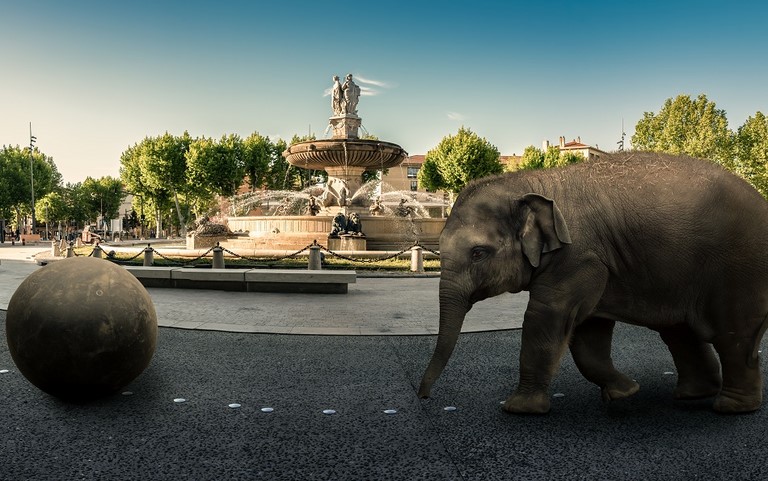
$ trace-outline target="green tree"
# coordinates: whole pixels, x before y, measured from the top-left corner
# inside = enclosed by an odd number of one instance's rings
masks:
[[[754,116],[750,117],[746,121],[738,130],[735,137],[736,167],[737,172],[753,185],[768,200],[768,118],[759,110]]]
[[[38,199],[53,191],[61,185],[61,176],[52,158],[45,155],[36,148],[30,152],[29,148],[3,146],[0,150],[0,211],[15,214],[17,225],[21,224],[22,216],[32,213],[33,208],[32,201],[32,179],[34,179],[34,198]]]
[[[107,176],[98,179],[94,179],[90,177],[86,178],[81,187],[82,188],[81,199],[87,199],[87,208],[88,218],[94,220],[101,219],[102,224],[98,227],[103,228],[103,223],[108,219],[114,219],[119,218],[119,208],[125,196],[122,183],[119,179]]]
[[[244,169],[247,177],[247,180],[252,192],[266,184],[269,174],[269,169],[274,147],[270,139],[255,132],[243,140],[242,147]]]
[[[556,146],[548,146],[546,152],[533,146],[528,146],[524,151],[520,165],[518,166],[518,170],[530,170],[548,168],[559,167],[574,163],[584,161],[583,155],[579,153],[568,151],[562,151]]]
[[[245,166],[243,160],[243,144],[238,135],[225,135],[218,142],[212,139],[204,138],[198,139],[192,142],[187,159],[187,181],[198,189],[202,189],[212,195],[231,196],[235,194],[242,183],[245,175]]]
[[[187,156],[192,140],[187,131],[180,136],[173,136],[167,132],[162,136],[148,139],[142,160],[142,173],[144,182],[153,192],[162,193],[155,198],[159,201],[156,208],[161,208],[165,213],[165,204],[172,202],[175,208],[179,224],[185,227],[187,218],[187,211],[183,207],[183,201],[190,192],[191,188],[187,178]],[[161,226],[157,225],[157,231],[161,231]]]
[[[69,214],[69,210],[64,195],[59,191],[55,191],[47,194],[41,198],[36,200],[35,209],[39,220],[45,223],[47,232],[55,231],[57,222],[67,224]]]
[[[502,173],[504,169],[498,149],[485,139],[480,137],[469,129],[461,127],[456,135],[446,137],[433,149],[427,152],[424,163],[418,174],[419,185],[423,188],[433,191],[442,190],[454,194],[460,192],[465,185],[470,181],[484,176]]]
[[[635,133],[632,137],[632,144],[634,149],[683,154],[713,160],[729,168],[733,168],[732,143],[733,133],[729,130],[725,110],[717,109],[714,102],[709,101],[705,94],[700,94],[696,99],[683,95],[667,99],[657,115],[652,112],[645,112],[642,119],[636,124]]]
[[[82,183],[67,183],[65,187],[61,190],[61,194],[66,207],[65,215],[62,220],[66,221],[67,226],[74,230],[84,225],[91,216],[92,197],[83,187]]]
[[[166,212],[171,205],[172,191],[170,182],[166,183],[161,182],[162,176],[157,173],[163,171],[163,166],[169,165],[166,161],[158,158],[163,150],[162,146],[158,146],[153,138],[147,137],[139,143],[127,149],[121,156],[120,176],[129,192],[135,195],[139,202],[141,211],[155,221],[158,234],[162,229],[162,217],[161,212]],[[161,167],[154,166],[157,161]]]
[[[270,164],[270,178],[266,184],[267,188],[271,190],[302,190],[313,183],[313,178],[327,179],[327,175],[324,171],[320,171],[303,169],[289,164],[282,154],[288,145],[282,140],[274,143],[272,158]],[[290,141],[290,145],[308,141],[316,140],[315,135],[302,136],[294,135]]]

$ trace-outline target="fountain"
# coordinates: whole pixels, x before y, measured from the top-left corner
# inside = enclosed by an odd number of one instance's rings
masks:
[[[408,156],[407,152],[395,143],[377,140],[360,139],[358,132],[363,122],[357,111],[360,89],[349,74],[342,85],[338,76],[333,76],[332,109],[328,130],[333,130],[332,138],[301,142],[290,146],[282,154],[290,164],[303,169],[325,170],[329,176],[325,186],[285,194],[282,203],[306,201],[305,215],[232,216],[227,219],[231,231],[248,232],[248,238],[240,237],[226,241],[232,247],[244,248],[301,249],[315,240],[332,250],[353,251],[402,249],[418,242],[435,248],[445,220],[429,218],[424,209],[419,209],[415,199],[398,193],[399,206],[388,209],[384,204],[393,197],[392,193],[376,193],[371,183],[363,184],[362,175],[365,171],[382,170],[399,166]]]

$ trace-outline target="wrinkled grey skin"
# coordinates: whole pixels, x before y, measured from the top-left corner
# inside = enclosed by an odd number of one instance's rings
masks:
[[[649,153],[631,153],[557,169],[518,172],[479,180],[467,186],[456,201],[441,237],[440,325],[436,348],[420,385],[419,396],[428,397],[455,346],[465,315],[475,302],[506,292],[530,291],[530,300],[523,320],[519,384],[503,405],[505,410],[516,413],[546,413],[550,408],[548,387],[568,347],[582,375],[601,388],[604,401],[632,396],[639,388],[637,383],[614,368],[610,353],[612,333],[616,320],[657,330],[672,354],[679,377],[674,396],[682,400],[715,396],[714,409],[721,412],[749,412],[759,408],[763,397],[757,350],[768,321],[768,204],[752,187],[711,162]]]

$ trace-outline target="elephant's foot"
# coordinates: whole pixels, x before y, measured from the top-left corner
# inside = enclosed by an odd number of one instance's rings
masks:
[[[523,394],[524,393],[515,392],[507,398],[502,408],[508,412],[518,414],[545,414],[549,412],[550,408],[550,400],[547,392],[539,392]]]
[[[640,388],[638,383],[624,375],[621,375],[605,385],[601,387],[601,397],[604,402],[608,402],[625,398],[630,396],[638,392]]]
[[[762,396],[760,392],[747,394],[723,390],[717,396],[714,401],[713,409],[719,413],[728,414],[749,413],[757,410],[761,407],[762,401]]]
[[[673,392],[674,399],[679,400],[694,400],[707,398],[715,396],[720,392],[720,387],[721,383],[718,375],[717,379],[712,379],[708,381],[689,381],[687,382],[680,380]]]

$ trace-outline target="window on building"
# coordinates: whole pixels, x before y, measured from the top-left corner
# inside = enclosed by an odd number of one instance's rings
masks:
[[[413,167],[409,166],[408,168],[407,166],[407,178],[411,178],[412,179],[417,178],[419,167]]]
[[[413,191],[417,191],[418,189],[418,181],[411,181],[410,186],[410,190]]]

